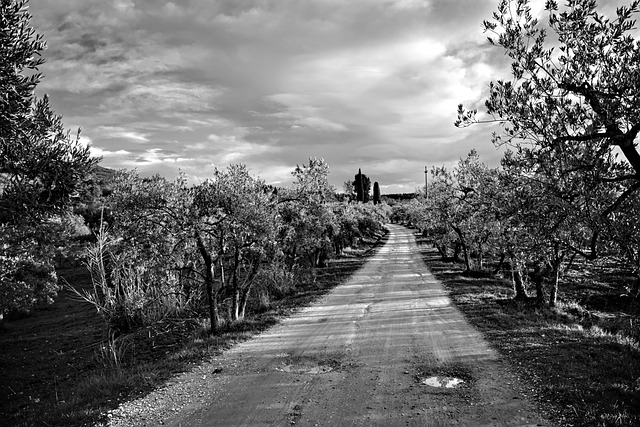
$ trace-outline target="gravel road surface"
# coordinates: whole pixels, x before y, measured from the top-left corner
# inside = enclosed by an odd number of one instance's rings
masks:
[[[109,414],[110,426],[150,425],[195,426],[549,426],[523,392],[524,388],[478,331],[469,325],[450,300],[442,285],[427,269],[419,254],[412,231],[397,225],[389,225],[388,240],[358,273],[314,304],[268,331],[177,377],[164,387],[141,399],[126,403]]]

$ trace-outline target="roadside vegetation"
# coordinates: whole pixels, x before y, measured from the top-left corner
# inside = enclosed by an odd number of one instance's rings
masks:
[[[0,413],[11,425],[80,425],[96,422],[120,402],[159,387],[171,376],[275,324],[279,320],[343,281],[365,261],[365,255],[384,234],[389,206],[358,203],[336,193],[327,180],[329,169],[324,160],[311,158],[309,164],[294,168],[292,187],[272,188],[250,174],[244,165],[232,165],[224,170],[213,170],[211,179],[199,185],[188,185],[181,176],[172,182],[158,176],[145,178],[132,171],[107,172],[98,168],[89,179],[97,186],[85,202],[68,206],[82,226],[59,247],[51,248],[52,257],[45,259],[59,279],[54,305],[33,304],[28,312],[4,307],[7,318],[0,333],[3,372]]]
[[[534,300],[516,300],[506,271],[501,275],[468,274],[462,261],[443,260],[429,239],[416,235],[426,263],[437,278],[444,283],[457,307],[462,311],[469,322],[480,330],[493,347],[506,359],[527,387],[527,395],[536,401],[541,411],[559,425],[592,426],[631,426],[640,424],[640,339],[637,326],[640,319],[640,304],[638,300],[625,294],[625,282],[630,279],[617,268],[597,263],[572,267],[563,281],[561,297],[555,307],[539,305]]]

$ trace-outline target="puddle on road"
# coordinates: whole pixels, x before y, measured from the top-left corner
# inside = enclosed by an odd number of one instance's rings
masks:
[[[321,358],[319,361],[317,357],[302,356],[304,357],[288,356],[274,367],[276,371],[288,373],[312,375],[325,374],[341,368],[341,362],[336,358]]]
[[[438,366],[434,366],[430,363],[417,367],[417,374],[415,378],[417,383],[426,386],[443,391],[447,390],[464,389],[473,386],[477,380],[474,377],[473,372],[469,367],[462,363],[446,363]]]
[[[433,376],[424,379],[420,382],[423,384],[433,387],[442,388],[454,388],[462,384],[464,384],[464,380],[458,378]]]
[[[286,365],[281,367],[277,367],[276,370],[283,372],[301,374],[308,374],[312,375],[330,372],[334,369],[329,366],[320,365],[316,366],[312,366],[298,365],[290,364],[292,365]]]

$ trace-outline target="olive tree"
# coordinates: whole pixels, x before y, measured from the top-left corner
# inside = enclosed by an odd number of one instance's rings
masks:
[[[4,311],[18,309],[27,311],[38,301],[51,301],[57,287],[55,276],[48,250],[54,236],[51,224],[55,217],[67,213],[74,197],[82,187],[85,178],[98,161],[90,156],[89,147],[80,144],[79,135],[73,137],[64,129],[61,118],[52,111],[47,97],[35,98],[34,91],[42,77],[37,68],[45,61],[41,54],[46,45],[44,40],[31,26],[26,1],[14,0],[1,0],[0,5],[0,178],[0,261],[3,265],[0,295],[0,318]],[[37,280],[29,279],[38,276]]]
[[[485,103],[488,116],[478,117],[476,110],[470,111],[459,105],[457,127],[480,122],[497,121],[503,125],[503,132],[494,134],[493,142],[497,144],[511,144],[517,148],[516,154],[532,166],[532,173],[538,173],[537,168],[553,167],[556,177],[571,177],[580,183],[585,176],[604,187],[597,190],[607,193],[606,202],[597,208],[601,223],[611,219],[615,212],[626,206],[625,201],[640,188],[640,156],[636,141],[640,127],[640,46],[633,34],[634,24],[633,17],[639,10],[639,1],[618,8],[614,18],[609,18],[598,12],[595,0],[568,0],[562,9],[554,0],[548,0],[544,6],[549,20],[542,24],[532,15],[528,0],[502,0],[491,21],[484,21],[484,29],[490,33],[489,42],[502,48],[511,61],[512,78],[491,83],[488,98]],[[589,244],[572,249],[591,259],[597,257],[602,227],[593,227]]]
[[[263,181],[250,175],[245,165],[231,165],[224,171],[216,169],[212,178],[193,188],[194,200],[191,216],[193,231],[199,253],[204,264],[203,272],[209,303],[213,332],[220,327],[218,307],[218,298],[226,292],[231,298],[231,306],[232,320],[244,318],[248,299],[257,274],[269,255],[274,251],[278,217],[276,206],[276,197]]]
[[[432,177],[429,184],[429,190],[430,196],[428,200],[423,199],[413,200],[409,203],[408,210],[410,222],[419,228],[432,240],[434,245],[444,259],[449,257],[449,250],[453,248],[453,257],[458,259],[463,243],[460,239],[465,238],[457,224],[462,220],[459,201],[456,195],[455,180],[451,172],[444,167],[433,167],[430,173]]]
[[[90,250],[89,265],[94,279],[95,291],[82,295],[105,316],[112,327],[124,332],[134,327],[156,322],[161,316],[186,314],[199,308],[199,303],[205,300],[211,322],[211,332],[217,332],[222,325],[221,300],[228,297],[231,304],[231,321],[244,317],[249,296],[257,274],[274,251],[278,217],[275,196],[262,180],[252,177],[244,165],[231,165],[225,170],[214,169],[212,178],[196,186],[189,186],[182,174],[173,183],[159,176],[143,178],[134,171],[121,171],[116,178],[111,195],[105,200],[113,218],[108,230],[101,229],[97,242]]]
[[[335,214],[330,205],[335,199],[335,190],[328,181],[329,167],[324,159],[311,157],[308,164],[298,165],[292,173],[294,180],[293,187],[281,193],[278,208],[282,222],[279,232],[279,243],[289,266],[307,266],[313,272],[317,267],[321,267],[333,251],[332,244],[333,238],[338,232],[338,225]]]

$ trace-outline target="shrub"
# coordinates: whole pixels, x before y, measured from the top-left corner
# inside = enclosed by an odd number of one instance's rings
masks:
[[[109,234],[102,224],[96,237],[96,242],[87,249],[87,266],[91,274],[92,282],[92,289],[88,291],[71,288],[79,298],[93,305],[109,326],[110,331],[116,333],[126,333],[135,328],[154,324],[168,317],[177,317],[196,310],[201,300],[201,294],[191,289],[191,278],[187,277],[178,270],[169,269],[162,259],[152,259],[136,257],[135,247],[126,246],[124,249],[119,245],[120,241]]]
[[[28,258],[5,256],[0,256],[0,315],[10,317],[17,315],[29,314],[35,306],[52,303],[58,290],[57,276],[54,269],[51,265]]]

